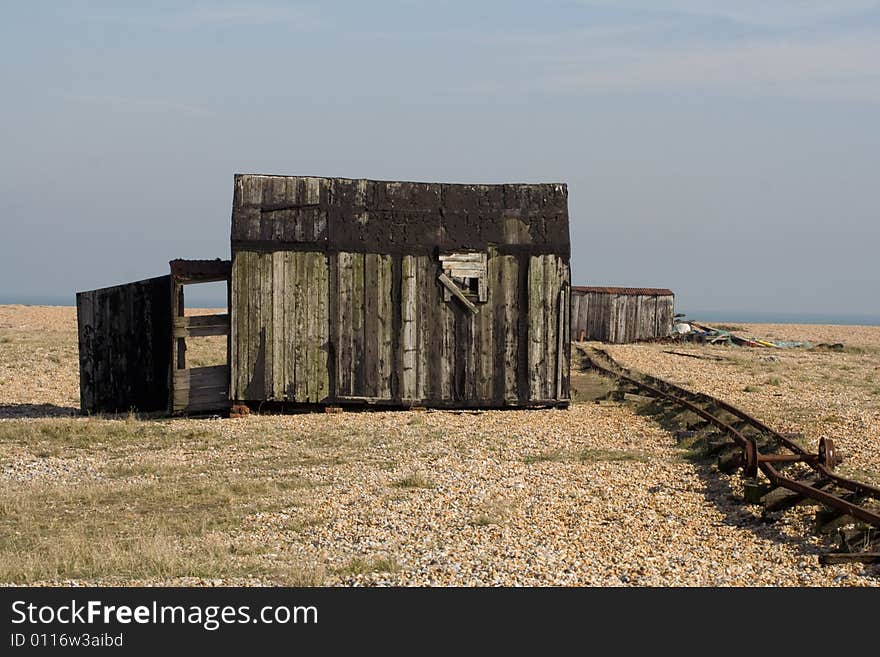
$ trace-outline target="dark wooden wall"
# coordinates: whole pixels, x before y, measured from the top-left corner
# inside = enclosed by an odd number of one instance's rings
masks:
[[[490,406],[566,403],[568,399],[569,327],[569,257],[567,195],[564,185],[449,185],[293,177],[237,176],[233,212],[231,395],[234,400],[309,403],[369,402],[405,405]],[[456,299],[444,299],[439,254],[457,251],[487,253],[487,299],[472,312]]]
[[[672,330],[674,309],[674,297],[671,293],[661,294],[603,291],[583,291],[576,287],[572,289],[571,308],[571,340],[577,340],[585,335],[585,339],[617,343],[624,343],[669,336]]]
[[[123,412],[134,408],[143,412],[168,409],[172,321],[170,276],[162,276],[133,283],[78,293],[77,304],[80,374],[81,408],[83,412]]]
[[[556,254],[568,261],[570,254],[566,185],[557,183],[537,184],[472,185],[382,181],[288,176],[236,175],[235,180],[231,233],[232,250],[298,250],[368,252],[387,254],[435,254],[437,250],[484,250],[493,245],[507,251]]]

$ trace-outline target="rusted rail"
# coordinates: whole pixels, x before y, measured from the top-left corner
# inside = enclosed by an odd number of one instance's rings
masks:
[[[772,429],[758,419],[727,403],[704,393],[692,392],[659,378],[633,371],[619,364],[604,350],[591,347],[583,351],[586,358],[584,364],[649,396],[672,403],[694,414],[729,438],[735,450],[726,461],[735,469],[741,467],[752,488],[791,491],[786,497],[764,502],[767,510],[780,510],[809,499],[832,510],[828,521],[854,519],[869,526],[855,531],[855,537],[840,541],[844,552],[821,555],[821,563],[839,563],[845,561],[880,561],[880,506],[880,488],[837,475],[833,470],[839,460],[831,438],[821,438],[816,453],[811,453],[785,435]],[[806,475],[792,476],[782,470],[796,463],[801,463],[809,469]],[[762,484],[758,477],[759,472],[765,476],[769,485]],[[859,549],[851,549],[855,543]]]

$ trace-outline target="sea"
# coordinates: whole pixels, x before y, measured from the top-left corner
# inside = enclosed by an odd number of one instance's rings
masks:
[[[786,324],[818,324],[880,326],[880,315],[860,314],[836,314],[760,311],[727,311],[719,310],[709,311],[682,309],[676,307],[675,312],[685,314],[687,319],[700,322],[753,323]]]
[[[683,313],[687,319],[702,322],[797,324],[824,324],[880,326],[880,314],[810,313],[762,311],[704,310],[676,306],[676,313]],[[0,293],[0,305],[15,304],[30,305],[75,306],[75,295],[21,295]],[[188,307],[219,308],[226,306],[226,298],[214,295],[199,296],[194,289],[187,297]]]
[[[25,305],[70,306],[76,306],[76,299],[75,294],[65,295],[28,295],[6,294],[0,293],[0,305],[18,304]],[[227,302],[226,297],[211,295],[199,295],[194,291],[187,290],[186,303],[187,307],[198,308],[220,308],[226,306]]]

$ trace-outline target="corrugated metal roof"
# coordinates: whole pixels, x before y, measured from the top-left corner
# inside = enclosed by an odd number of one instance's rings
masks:
[[[670,289],[656,288],[616,287],[573,286],[572,286],[572,292],[609,294],[626,295],[663,296],[674,296],[674,294]]]

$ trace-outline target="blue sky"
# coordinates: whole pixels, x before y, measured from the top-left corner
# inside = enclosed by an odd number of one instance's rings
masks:
[[[672,287],[682,309],[880,315],[877,252],[880,234],[880,0],[741,2],[639,0],[566,2],[397,1],[296,3],[70,2],[5,2],[0,30],[0,197],[3,201],[0,247],[0,298],[44,298],[163,273],[169,258],[227,257],[233,173],[250,172],[463,182],[561,181],[569,183],[574,282]]]

